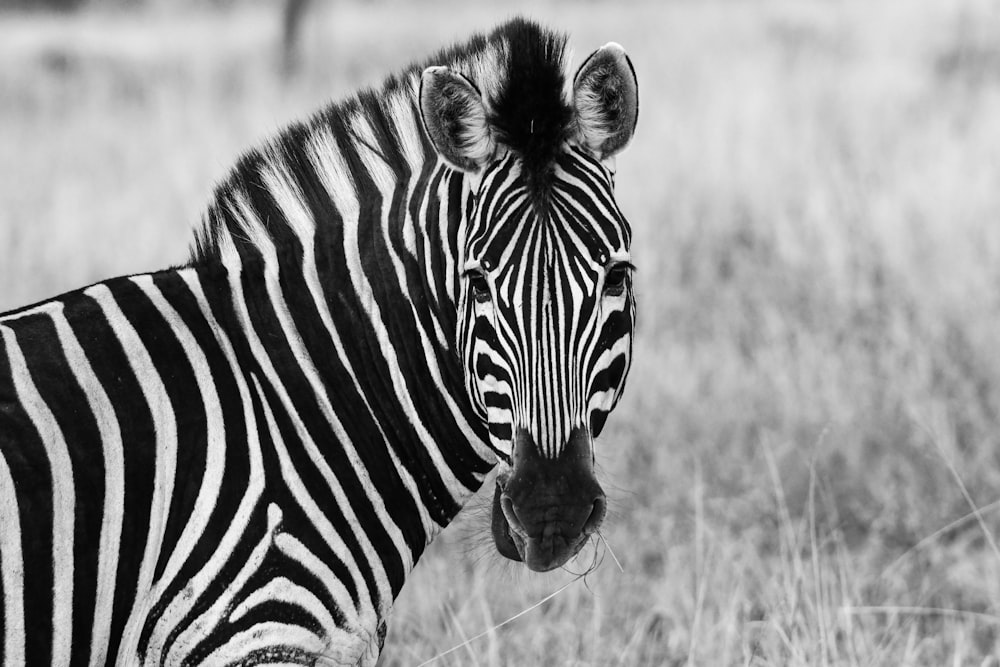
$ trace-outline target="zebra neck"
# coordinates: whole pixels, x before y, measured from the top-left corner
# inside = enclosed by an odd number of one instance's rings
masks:
[[[400,86],[389,101],[364,100],[326,112],[305,125],[294,125],[263,147],[246,155],[216,192],[197,238],[192,267],[221,267],[234,304],[234,319],[242,331],[258,332],[261,343],[247,363],[262,366],[273,358],[277,375],[297,388],[288,411],[311,411],[323,432],[331,432],[331,449],[352,447],[368,466],[395,470],[379,493],[416,495],[416,502],[403,501],[421,516],[422,538],[409,541],[422,546],[453,518],[495,462],[485,424],[468,399],[457,341],[456,296],[469,187],[465,177],[443,166],[422,129],[413,86]]]
[[[347,156],[326,151],[312,154],[309,162],[320,169],[303,173],[272,161],[255,167],[260,179],[252,188],[235,182],[222,191],[208,214],[216,217],[215,260],[202,260],[207,265],[221,265],[233,295],[235,320],[246,332],[258,332],[261,345],[254,357],[279,358],[276,368],[301,376],[304,388],[299,400],[318,406],[328,422],[345,422],[336,440],[370,444],[390,461],[411,471],[431,522],[428,540],[455,515],[492,465],[485,427],[468,400],[456,342],[457,252],[467,188],[461,177],[433,163],[410,170],[413,180],[395,179],[369,163],[366,178],[347,168]]]

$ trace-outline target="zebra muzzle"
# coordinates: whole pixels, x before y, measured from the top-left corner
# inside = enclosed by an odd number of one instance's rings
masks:
[[[515,436],[513,469],[506,479],[498,477],[492,513],[492,532],[498,551],[507,558],[523,562],[534,571],[546,571],[559,567],[575,555],[598,529],[606,512],[606,497],[594,475],[592,453],[589,434],[582,429],[575,429],[569,441],[556,458],[544,458],[527,432],[522,429]]]

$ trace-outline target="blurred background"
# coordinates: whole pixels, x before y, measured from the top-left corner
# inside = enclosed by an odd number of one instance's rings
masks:
[[[1000,5],[989,0],[792,2],[519,2],[453,1],[171,2],[164,0],[0,0],[0,311],[114,275],[180,264],[213,184],[244,149],[330,100],[341,98],[452,42],[519,12],[571,34],[576,63],[608,40],[625,45],[639,74],[641,107],[637,138],[618,161],[618,201],[634,227],[639,311],[635,358],[625,397],[598,443],[598,459],[613,506],[602,544],[555,575],[530,575],[496,557],[488,537],[488,497],[480,498],[420,561],[394,612],[381,665],[416,665],[532,606],[603,556],[600,567],[527,615],[442,658],[439,665],[1000,665],[1000,551],[996,543],[1000,502]]]

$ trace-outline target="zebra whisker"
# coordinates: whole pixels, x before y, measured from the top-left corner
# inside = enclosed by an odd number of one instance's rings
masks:
[[[624,569],[621,563],[615,554],[609,543],[601,531],[597,531],[597,535],[599,536],[607,550],[610,555],[621,573],[624,574]]]
[[[439,654],[417,665],[417,667],[424,667],[450,654],[455,652],[477,640],[489,635],[499,629],[509,624],[551,600],[563,592],[573,584],[582,579],[584,575],[577,575],[558,589],[525,609],[486,630]]]

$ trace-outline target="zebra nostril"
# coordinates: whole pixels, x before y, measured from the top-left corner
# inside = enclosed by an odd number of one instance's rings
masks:
[[[588,536],[596,532],[599,528],[603,520],[606,513],[606,501],[603,495],[595,499],[590,515],[586,521],[583,528],[583,533]]]
[[[521,521],[517,515],[514,508],[512,499],[505,495],[501,497],[501,508],[510,528],[512,532],[523,538],[528,535]]]

